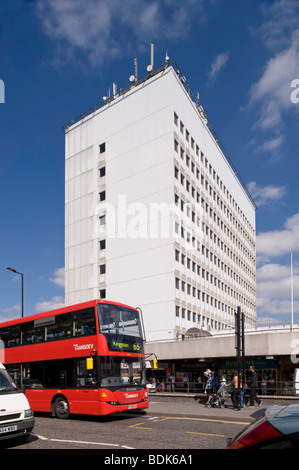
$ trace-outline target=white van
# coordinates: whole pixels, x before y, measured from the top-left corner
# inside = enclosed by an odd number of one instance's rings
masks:
[[[33,411],[30,407],[27,399],[20,389],[18,389],[13,380],[1,362],[0,365],[0,441],[6,439],[20,437],[25,439],[28,437],[34,426],[34,422]]]

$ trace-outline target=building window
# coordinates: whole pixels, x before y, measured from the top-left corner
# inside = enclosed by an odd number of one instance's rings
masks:
[[[106,146],[105,141],[103,144],[102,142],[99,146],[99,150],[100,154],[104,153],[106,150]]]
[[[106,273],[106,265],[104,264],[99,266],[100,269],[100,273],[101,275]]]
[[[106,199],[105,195],[105,191],[101,191],[99,194],[100,198],[100,201],[104,201]]]
[[[106,248],[106,240],[104,239],[105,240],[100,240],[99,244],[100,250],[105,250]]]
[[[106,298],[106,290],[105,289],[101,289],[99,292],[100,296],[100,299],[102,299]]]
[[[99,170],[100,176],[101,178],[105,176],[106,172],[105,169],[106,171],[105,165],[103,168],[102,166]]]

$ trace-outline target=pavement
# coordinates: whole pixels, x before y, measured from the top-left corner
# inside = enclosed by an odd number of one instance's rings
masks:
[[[179,415],[183,417],[214,420],[228,420],[248,424],[263,416],[267,408],[273,405],[285,405],[294,404],[299,402],[299,398],[289,397],[273,397],[269,398],[259,397],[264,401],[260,407],[256,403],[253,408],[245,406],[239,410],[234,410],[232,404],[230,397],[228,395],[224,409],[216,406],[209,408],[205,407],[206,395],[198,395],[176,393],[172,394],[160,393],[151,393],[149,396],[149,406],[147,413],[155,415],[170,416]]]

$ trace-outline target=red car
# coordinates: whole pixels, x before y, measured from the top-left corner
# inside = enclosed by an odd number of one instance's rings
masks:
[[[228,443],[228,449],[244,449],[248,448],[269,449],[299,449],[299,404],[283,406],[278,405],[272,406],[267,409],[264,417],[251,424],[233,439],[230,439]]]

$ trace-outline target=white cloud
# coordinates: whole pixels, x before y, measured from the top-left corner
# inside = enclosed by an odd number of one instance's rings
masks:
[[[265,142],[258,147],[257,151],[268,151],[273,152],[277,150],[281,146],[284,141],[284,137],[283,135],[279,135],[279,136],[273,138],[265,141]]]
[[[281,126],[283,122],[283,114],[288,111],[297,109],[291,101],[291,94],[292,90],[290,86],[293,79],[299,77],[299,44],[297,40],[290,48],[279,53],[268,61],[266,65],[263,73],[259,80],[251,87],[251,104],[256,104],[260,105],[260,116],[256,124],[258,126],[265,130],[276,128]]]
[[[284,225],[284,229],[271,231],[257,234],[256,245],[257,254],[261,257],[275,257],[294,252],[299,251],[299,212],[287,219]]]
[[[1,309],[0,314],[0,322],[3,322],[17,318],[21,316],[21,306],[20,304],[16,304],[11,307]]]
[[[227,51],[217,55],[213,62],[212,62],[210,70],[208,73],[208,76],[211,82],[215,81],[216,78],[220,71],[226,64],[229,59],[229,52]]]
[[[290,98],[292,90],[290,84],[294,78],[299,78],[299,25],[298,21],[299,3],[286,0],[279,0],[270,6],[264,7],[264,13],[267,18],[259,31],[266,47],[269,51],[271,55],[270,59],[266,63],[262,74],[258,81],[252,86],[250,93],[250,104],[260,106],[260,115],[256,124],[264,130],[274,129],[282,126],[284,113],[297,110]]]
[[[203,0],[187,0],[183,3],[178,0],[157,0],[150,2],[140,2],[140,0],[115,0],[111,1],[101,0],[88,0],[88,6],[80,0],[37,0],[36,13],[41,23],[42,31],[53,40],[57,47],[55,60],[56,64],[61,65],[71,59],[78,60],[78,52],[82,52],[81,60],[87,58],[93,66],[99,66],[108,61],[125,54],[143,50],[153,41],[174,41],[185,38],[189,31],[193,22],[199,23],[204,19]]]
[[[279,299],[290,299],[291,287],[291,267],[290,266],[268,263],[257,269],[257,290],[259,301],[264,298]],[[293,281],[294,279],[294,291],[299,293],[299,274],[298,270],[294,270]]]
[[[59,268],[54,271],[54,277],[49,279],[51,280],[50,281],[61,287],[64,287],[65,285],[65,268]]]
[[[41,300],[35,304],[36,311],[37,313],[41,313],[46,311],[50,311],[56,309],[61,308],[65,306],[64,298],[61,296],[56,296],[51,299],[47,301],[45,300]]]
[[[291,266],[268,263],[257,269],[257,298],[258,320],[258,325],[266,324],[279,324],[286,323],[290,324],[291,320]],[[298,318],[299,308],[299,302],[297,294],[299,293],[299,268],[295,265],[293,272],[293,290],[295,299],[293,304],[294,312],[294,321]]]
[[[287,218],[282,229],[261,233],[257,235],[257,252],[260,263],[263,262],[257,269],[256,273],[257,285],[257,297],[258,325],[290,324],[291,320],[291,253],[294,252],[293,275],[293,288],[294,300],[293,304],[294,312],[294,323],[298,323],[299,317],[299,272],[298,255],[295,253],[299,251],[299,213]],[[283,265],[273,261],[273,259],[285,254]]]
[[[276,202],[282,199],[286,193],[286,188],[283,186],[276,186],[272,185],[262,186],[258,186],[256,182],[252,181],[246,185],[249,192],[252,196],[258,207],[272,202]]]

